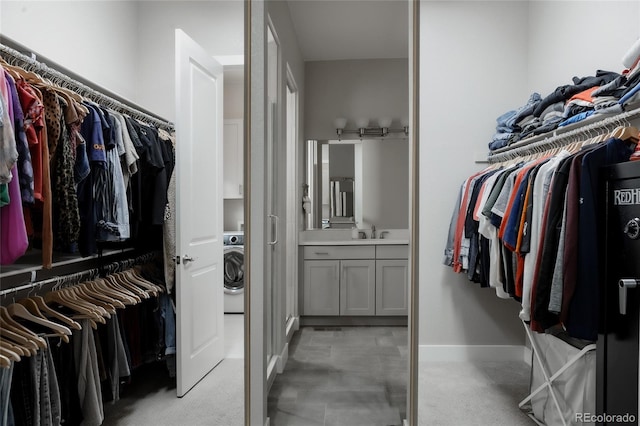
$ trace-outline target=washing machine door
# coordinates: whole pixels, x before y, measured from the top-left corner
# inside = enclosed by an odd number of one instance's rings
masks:
[[[230,246],[224,248],[224,292],[227,294],[238,294],[244,292],[244,248],[237,246]]]

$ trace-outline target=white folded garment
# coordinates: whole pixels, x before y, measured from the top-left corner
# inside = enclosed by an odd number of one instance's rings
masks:
[[[640,39],[638,39],[631,47],[627,52],[623,58],[622,62],[625,68],[631,68],[634,64],[640,55]]]

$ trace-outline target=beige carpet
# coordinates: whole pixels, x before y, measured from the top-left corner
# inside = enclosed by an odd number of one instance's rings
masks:
[[[437,363],[419,362],[419,425],[424,426],[464,426],[469,425],[524,426],[537,424],[518,408],[518,403],[528,395],[529,374],[530,369],[525,362],[443,362]]]
[[[105,420],[103,425],[110,426],[169,426],[244,426],[244,390],[243,315],[225,315],[225,359],[182,398],[176,397],[175,379],[170,378],[163,363],[145,366],[134,372],[131,383],[122,387],[121,400],[114,404],[105,402]]]
[[[137,384],[130,385],[129,390],[125,390],[116,404],[106,403],[104,425],[141,426],[162,425],[171,426],[180,425],[199,426],[244,426],[243,359],[225,359],[197,385],[182,398],[176,398],[176,390],[162,370],[148,368],[133,377]]]

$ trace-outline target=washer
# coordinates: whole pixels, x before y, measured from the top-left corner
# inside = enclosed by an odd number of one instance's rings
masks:
[[[224,313],[244,313],[244,236],[242,231],[236,232],[225,232],[223,236],[224,250]]]

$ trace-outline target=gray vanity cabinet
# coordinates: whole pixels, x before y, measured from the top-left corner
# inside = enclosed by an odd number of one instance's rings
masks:
[[[409,299],[408,290],[408,246],[385,246],[379,245],[376,249],[376,315],[381,316],[389,315],[387,316],[408,315],[408,303]]]
[[[305,260],[304,265],[304,304],[303,309],[304,315],[311,315],[330,316],[339,315],[340,311],[340,298],[339,275],[340,261],[336,260]]]
[[[342,260],[340,267],[341,276],[340,281],[340,315],[351,316],[364,315],[371,316],[376,314],[375,260]]]
[[[304,254],[303,315],[312,316],[345,315],[375,315],[375,246],[305,246]]]
[[[304,246],[303,316],[402,316],[408,314],[408,249],[407,245],[331,246]]]

